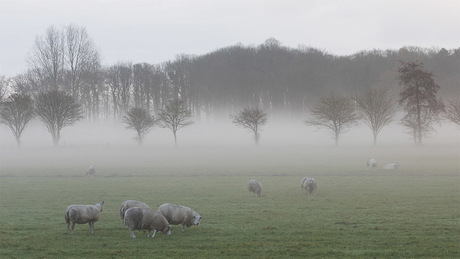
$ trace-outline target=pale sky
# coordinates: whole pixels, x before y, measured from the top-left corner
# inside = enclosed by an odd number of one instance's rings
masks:
[[[253,0],[71,0],[0,0],[0,75],[12,76],[26,71],[27,67],[25,60],[34,44],[35,37],[44,35],[47,28],[52,25],[59,27],[71,24],[86,28],[101,54],[103,65],[112,65],[119,61],[146,62],[156,64],[173,59],[179,53],[200,55],[238,43],[257,46],[270,37],[277,39],[285,46],[296,48],[300,45],[317,48],[332,54],[341,55],[349,55],[362,50],[383,49],[398,49],[404,46],[434,47],[451,49],[460,47],[460,0]]]

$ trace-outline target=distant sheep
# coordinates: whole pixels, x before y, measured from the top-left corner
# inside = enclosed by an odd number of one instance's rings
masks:
[[[304,184],[307,179],[309,179],[309,177],[305,177],[303,178],[302,178],[300,183],[300,187],[303,191],[304,187]]]
[[[171,227],[165,217],[160,213],[149,208],[145,208],[133,207],[126,210],[124,217],[124,225],[129,228],[131,238],[136,238],[133,231],[136,230],[148,230],[148,234],[147,237],[150,237],[150,232],[153,231],[152,238],[154,237],[157,231],[159,231],[170,236],[171,234]]]
[[[84,224],[89,223],[90,229],[90,233],[92,234],[94,230],[94,223],[99,220],[100,214],[103,210],[104,201],[101,203],[96,203],[96,205],[72,205],[68,206],[66,210],[65,219],[67,226],[68,233],[73,233],[75,224]],[[72,223],[71,232],[70,229],[70,223]]]
[[[257,197],[261,195],[260,194],[262,191],[262,184],[258,181],[254,179],[248,182],[248,191],[254,193],[256,198]]]
[[[373,158],[372,158],[368,160],[367,163],[367,167],[371,169],[376,169],[377,165],[377,160]]]
[[[161,205],[158,209],[159,212],[164,215],[164,216],[168,221],[171,225],[181,225],[182,232],[184,232],[184,226],[189,227],[193,225],[199,225],[202,217],[196,212],[189,207],[173,204],[166,203]]]
[[[310,178],[306,177],[305,181],[303,181],[303,189],[305,189],[307,194],[314,194],[314,192],[317,188],[317,184],[314,178]]]
[[[399,165],[397,164],[399,163],[394,162],[396,163],[390,163],[385,165],[384,168],[384,169],[389,170],[393,170],[397,169]]]
[[[86,176],[91,177],[95,175],[95,169],[93,165],[90,165],[86,171]]]
[[[120,211],[120,217],[122,221],[124,218],[125,212],[130,208],[136,207],[143,208],[149,208],[149,207],[146,203],[134,200],[127,200],[122,203],[121,202]]]

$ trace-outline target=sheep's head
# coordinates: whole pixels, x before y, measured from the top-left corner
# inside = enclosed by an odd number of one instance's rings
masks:
[[[104,211],[103,210],[103,207],[104,201],[100,202],[102,203],[96,203],[96,205],[95,206],[100,208],[100,212]]]
[[[199,225],[200,223],[201,218],[202,218],[199,214],[195,214],[193,217],[192,222],[193,225]]]

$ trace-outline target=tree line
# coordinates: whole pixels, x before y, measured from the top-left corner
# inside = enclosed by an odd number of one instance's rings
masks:
[[[232,114],[232,119],[236,124],[245,125],[237,116],[243,108],[247,116],[252,106],[272,115],[304,116],[309,113],[319,115],[329,103],[335,105],[342,103],[341,111],[352,110],[350,121],[355,123],[357,118],[367,118],[364,122],[373,130],[375,144],[379,131],[394,118],[388,115],[395,112],[393,90],[415,85],[415,90],[400,91],[399,106],[407,113],[400,123],[409,129],[417,142],[432,129],[432,123],[439,120],[440,114],[454,121],[458,116],[458,103],[452,98],[445,107],[439,96],[459,97],[460,75],[460,49],[426,49],[415,47],[404,47],[398,50],[382,50],[362,51],[349,56],[338,56],[310,47],[288,48],[272,37],[259,46],[244,46],[240,44],[219,49],[204,55],[196,56],[183,54],[177,55],[175,59],[157,64],[141,63],[134,64],[128,60],[104,67],[95,44],[84,27],[70,25],[60,28],[50,26],[43,35],[38,35],[27,59],[27,69],[25,73],[9,78],[0,75],[0,97],[2,101],[2,111],[7,111],[7,106],[15,102],[27,103],[35,98],[35,105],[41,104],[40,96],[44,94],[59,93],[62,98],[69,98],[79,107],[75,118],[91,121],[114,120],[128,122],[134,114],[156,114],[160,117],[174,103],[179,101],[183,112],[187,111],[187,118],[192,117],[198,119]],[[324,126],[333,130],[336,140],[348,123],[333,123],[329,125],[318,117],[307,121],[309,125]],[[177,128],[162,124],[172,130],[176,139]],[[10,89],[14,94],[7,98],[6,89]],[[60,126],[53,126],[48,131],[56,131]],[[381,109],[379,117],[375,117],[377,108]],[[255,134],[256,141],[260,137],[256,129]],[[430,91],[422,91],[428,84]],[[142,140],[140,130],[137,139]],[[40,114],[36,107],[35,114]]]

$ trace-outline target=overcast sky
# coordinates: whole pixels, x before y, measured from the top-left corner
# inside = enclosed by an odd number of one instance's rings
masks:
[[[349,55],[361,50],[384,49],[397,49],[404,46],[434,47],[451,49],[460,47],[460,0],[305,0],[301,1],[287,0],[131,0],[0,0],[0,74],[11,76],[25,71],[27,67],[25,60],[28,52],[32,49],[36,35],[44,35],[47,28],[52,25],[59,27],[71,24],[85,27],[102,55],[103,65],[110,65],[119,61],[146,62],[154,64],[173,59],[176,54],[182,53],[199,55],[239,43],[246,45],[259,45],[272,36],[286,46],[296,48],[300,45],[314,47],[338,55]]]

